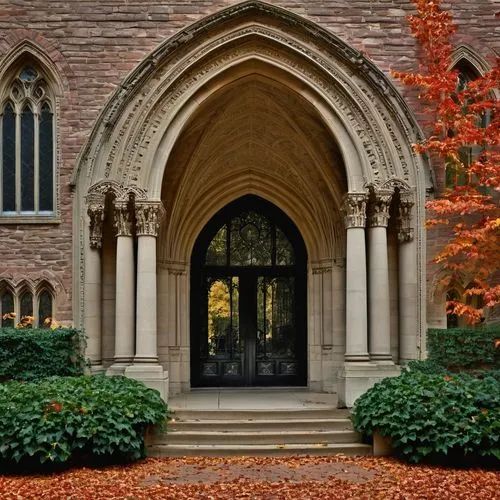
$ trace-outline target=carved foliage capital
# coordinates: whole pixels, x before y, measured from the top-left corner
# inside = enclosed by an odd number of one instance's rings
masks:
[[[129,206],[128,202],[121,201],[117,201],[114,205],[114,218],[113,222],[116,230],[116,236],[132,236],[132,214],[130,213]]]
[[[157,236],[161,220],[164,214],[164,209],[161,202],[141,202],[136,204],[136,231],[138,236],[142,235]]]
[[[90,247],[95,249],[102,248],[102,235],[104,216],[104,197],[100,198],[94,197],[91,199],[87,199],[87,213],[89,217],[89,231]]]
[[[368,210],[368,222],[370,227],[387,227],[390,218],[389,211],[391,200],[393,194],[391,190],[379,190],[374,192],[371,198]]]
[[[400,198],[399,211],[397,228],[398,240],[402,243],[412,241],[414,236],[414,231],[411,225],[411,212],[414,205],[414,195],[410,192],[400,192]]]
[[[366,219],[366,207],[368,198],[366,193],[348,193],[344,198],[343,208],[345,224],[346,228],[359,227],[365,227]]]

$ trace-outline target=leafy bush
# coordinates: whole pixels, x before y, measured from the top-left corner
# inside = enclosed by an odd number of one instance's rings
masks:
[[[84,337],[78,330],[63,328],[53,330],[47,329],[25,329],[1,328],[0,333],[0,380],[37,380],[52,376],[76,376],[84,374],[85,362],[83,355]]]
[[[27,383],[12,381],[0,384],[0,465],[8,466],[19,462],[23,465],[32,466],[37,463],[61,463],[106,457],[116,460],[131,460],[140,458],[144,453],[144,430],[147,425],[162,423],[167,416],[167,406],[157,391],[145,387],[142,383],[124,377],[82,376],[78,377],[55,377],[36,382]]]
[[[427,342],[428,356],[430,360],[452,370],[458,370],[462,368],[481,368],[485,366],[500,367],[500,349],[495,348],[495,340],[500,339],[500,326],[493,327],[485,327],[473,329],[450,329],[446,330],[438,329],[429,329],[427,335]]]
[[[442,454],[457,453],[500,458],[500,386],[498,380],[484,372],[483,378],[477,378],[468,374],[442,375],[435,375],[406,370],[399,376],[382,380],[358,399],[355,404],[353,419],[354,426],[357,431],[366,435],[371,435],[377,431],[383,436],[390,436],[395,450],[413,462],[417,462],[432,454]]]
[[[411,372],[415,372],[427,374],[444,374],[448,372],[444,367],[433,361],[427,359],[425,360],[413,360],[409,362],[404,368],[405,371]]]

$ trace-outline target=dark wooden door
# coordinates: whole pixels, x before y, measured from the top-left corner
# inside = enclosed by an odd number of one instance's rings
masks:
[[[276,208],[254,196],[239,200],[227,207],[210,222],[199,237],[193,253],[191,287],[191,374],[193,386],[231,386],[306,385],[306,272],[305,251],[299,234],[286,216]]]

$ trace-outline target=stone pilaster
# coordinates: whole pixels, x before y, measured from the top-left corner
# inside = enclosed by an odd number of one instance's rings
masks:
[[[125,371],[126,375],[142,381],[147,385],[160,391],[162,397],[166,399],[168,394],[168,375],[158,363],[157,346],[157,276],[156,241],[161,219],[164,212],[161,202],[141,202],[136,203],[136,233],[138,238],[137,261],[136,329],[136,350],[133,364],[127,367]]]
[[[367,286],[366,265],[365,232],[367,196],[365,193],[350,193],[345,197],[343,209],[345,214],[344,220],[347,232],[346,281],[346,346],[345,361],[368,361],[367,310]]]
[[[399,293],[399,333],[400,359],[403,364],[412,359],[417,359],[419,355],[417,348],[417,330],[418,320],[416,307],[418,294],[417,265],[416,242],[414,238],[414,230],[412,226],[412,209],[414,205],[414,194],[410,191],[401,191],[400,196],[400,202],[398,220],[398,235],[399,247],[398,251],[399,259],[398,265],[399,271],[398,289]]]
[[[102,259],[101,255],[103,223],[104,219],[104,195],[87,196],[87,212],[89,219],[89,246],[85,252],[85,294],[84,327],[87,338],[87,343],[86,354],[91,361],[93,372],[99,372],[103,370],[102,363],[102,328],[101,324],[102,314]]]
[[[368,295],[368,314],[369,322],[368,327],[369,333],[370,359],[382,363],[392,363],[392,359],[390,347],[390,304],[387,238],[387,229],[389,218],[389,210],[392,197],[392,191],[383,190],[373,192],[368,209],[368,282],[369,286]]]
[[[126,367],[132,362],[135,352],[135,276],[133,226],[133,218],[127,201],[116,201],[114,205],[114,226],[116,230],[116,282],[115,305],[115,348],[114,363],[107,372],[112,375],[123,374]]]

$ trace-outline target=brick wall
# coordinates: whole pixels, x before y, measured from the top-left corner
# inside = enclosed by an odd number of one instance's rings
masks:
[[[71,218],[72,193],[69,184],[77,155],[88,136],[100,111],[114,89],[143,58],[163,41],[193,22],[237,2],[226,0],[213,1],[119,0],[28,1],[0,0],[0,59],[21,40],[28,38],[42,47],[57,66],[64,88],[59,119],[61,138],[61,161],[60,184],[62,219],[60,224],[44,226],[0,226],[0,275],[49,269],[63,282],[67,295],[57,313],[60,320],[71,320],[71,277],[72,273]],[[384,0],[292,1],[269,1],[323,26],[352,46],[363,52],[388,75],[393,67],[403,71],[415,66],[416,48],[403,19],[412,8],[410,1]],[[494,29],[498,27],[494,2],[488,0],[466,1],[455,0],[443,6],[452,8],[460,26],[456,41],[470,44],[477,52],[490,60],[494,50],[500,49],[500,35],[494,36]],[[415,105],[415,92],[402,91],[409,101]],[[429,249],[440,239],[433,237]]]

